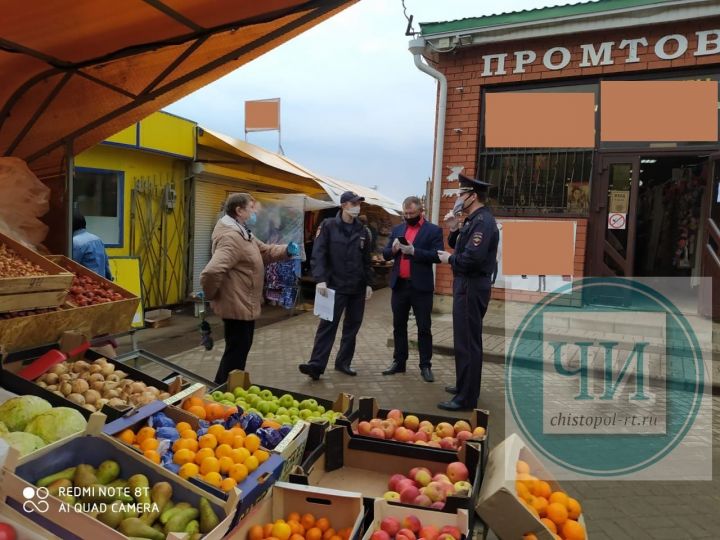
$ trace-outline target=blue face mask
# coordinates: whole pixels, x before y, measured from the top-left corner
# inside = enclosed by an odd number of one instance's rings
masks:
[[[253,227],[256,224],[257,220],[257,215],[254,211],[248,218],[245,223],[245,225],[249,227]]]

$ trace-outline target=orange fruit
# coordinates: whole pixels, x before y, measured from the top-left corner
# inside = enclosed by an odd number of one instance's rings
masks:
[[[140,448],[144,451],[157,450],[159,446],[159,441],[154,438],[147,438],[140,443]]]
[[[566,540],[585,540],[585,533],[584,529],[581,524],[574,520],[567,520],[563,525],[561,530],[562,532],[562,537]]]
[[[182,421],[177,423],[175,427],[179,434],[186,430],[192,430],[192,425],[187,422]]]
[[[538,480],[535,484],[533,488],[532,494],[537,497],[542,497],[546,499],[550,496],[552,492],[551,487],[548,482],[544,481]]]
[[[173,462],[181,466],[187,463],[192,463],[196,457],[195,453],[188,449],[182,449],[175,452],[173,458]]]
[[[516,472],[518,473],[529,474],[530,472],[530,467],[528,463],[524,461],[520,460],[519,459],[516,465]]]
[[[351,528],[344,528],[346,529],[341,529],[337,531],[337,533],[341,538],[343,540],[349,540],[352,530]]]
[[[181,438],[186,439],[193,440],[197,440],[197,434],[195,430],[190,429],[186,429],[184,430],[179,432]]]
[[[553,521],[547,518],[542,518],[541,521],[552,533],[557,533],[557,527]]]
[[[237,448],[232,450],[230,456],[234,463],[244,463],[249,456],[250,458],[250,453],[247,449],[243,448]]]
[[[307,530],[305,538],[307,540],[322,540],[322,534],[323,534],[322,530],[316,527],[313,527],[308,530]]]
[[[289,540],[305,540],[305,536],[300,534],[292,534]]]
[[[155,438],[155,430],[152,428],[147,426],[140,429],[136,437],[136,442],[141,445],[143,441],[148,438]]]
[[[242,464],[236,463],[229,469],[228,475],[232,478],[239,484],[247,478],[248,474],[248,470],[246,466]]]
[[[204,459],[210,457],[214,457],[214,451],[209,448],[202,448],[196,452],[194,462],[199,465],[201,464]]]
[[[210,472],[204,475],[203,480],[214,487],[221,488],[222,483],[223,479],[221,475],[217,472]]]
[[[526,508],[535,516],[540,519],[539,513],[535,507],[530,503],[526,502],[523,500],[522,502],[524,503]]]
[[[236,486],[237,484],[235,480],[231,478],[226,478],[224,479],[223,479],[221,484],[220,489],[225,492],[229,492],[233,490]]]
[[[342,537],[336,534],[332,536],[327,540],[343,540]]]
[[[225,409],[222,405],[215,403],[209,403],[205,405],[206,414],[206,418],[211,421],[224,418],[225,414]]]
[[[566,506],[568,510],[568,515],[569,519],[573,520],[577,520],[582,512],[582,508],[579,502],[575,498],[568,497],[567,501]]]
[[[234,426],[229,430],[235,437],[240,436],[244,437],[246,436],[246,432],[242,428],[238,426]]]
[[[270,454],[267,451],[260,449],[258,450],[257,450],[252,454],[258,461],[261,464],[265,462],[269,459]]]
[[[135,433],[130,429],[124,429],[118,436],[118,438],[124,442],[129,445],[132,445],[135,441]]]
[[[187,449],[193,452],[197,452],[199,445],[198,441],[193,439],[180,439],[176,440],[177,450],[182,449]],[[176,450],[174,444],[174,451]]]
[[[546,498],[542,497],[534,497],[530,503],[532,507],[536,509],[540,517],[545,517],[548,505],[549,504]]]
[[[188,412],[201,419],[206,419],[206,412],[204,407],[195,405],[188,408]]]
[[[232,446],[235,435],[231,432],[231,431],[227,430],[217,435],[218,441],[221,444],[225,444],[231,446]]]
[[[263,540],[265,536],[264,537],[263,527],[259,525],[254,525],[256,526],[251,527],[248,533],[248,540]]]
[[[288,540],[292,534],[291,526],[284,522],[276,522],[273,527],[272,531],[272,535],[280,540]]]
[[[183,402],[182,408],[186,410],[194,406],[203,406],[204,402],[202,398],[198,397],[191,397],[189,398]]]
[[[256,456],[250,456],[245,460],[244,464],[247,468],[249,472],[253,472],[254,471],[259,467],[259,462]]]
[[[230,457],[224,456],[218,459],[219,465],[219,472],[224,475],[227,475],[230,470],[235,464],[233,460]]]
[[[202,435],[199,439],[199,448],[209,448],[214,450],[217,446],[217,440],[215,436],[209,433]]]
[[[334,536],[336,536],[336,531],[331,527],[324,532],[323,536],[323,540],[329,540]]]
[[[315,527],[319,528],[324,533],[330,529],[330,523],[328,519],[326,518],[319,518],[315,523]]]
[[[567,521],[568,517],[568,512],[566,506],[558,502],[551,502],[548,506],[546,512],[547,517],[554,522],[557,526],[561,526]]]
[[[215,436],[215,438],[219,440],[219,437],[226,431],[224,427],[224,426],[217,424],[213,424],[208,428],[207,433],[211,434]]]
[[[159,453],[155,450],[148,450],[144,452],[145,459],[146,458],[152,461],[157,464],[161,463],[161,458]]]
[[[563,505],[567,507],[568,501],[568,495],[561,491],[557,491],[552,493],[548,499],[550,503],[558,503]]]
[[[244,436],[234,436],[231,445],[234,448],[244,448],[245,438]]]
[[[219,473],[220,469],[220,465],[218,459],[214,457],[208,457],[203,459],[200,465],[200,471],[202,475],[207,475],[212,472]]]
[[[518,498],[522,499],[528,502],[531,500],[532,496],[528,488],[524,483],[520,481],[516,481],[516,489]]]
[[[538,540],[537,536],[533,533],[528,533],[524,535],[523,536],[523,540]]]
[[[306,530],[307,533],[309,533],[311,528],[315,526],[315,517],[310,513],[306,513],[301,517],[300,522]]]
[[[300,517],[299,513],[291,513],[288,517],[287,523],[290,525],[291,529],[293,535],[298,534],[304,537],[304,529],[299,521]],[[297,519],[290,519],[291,517]]]
[[[215,450],[215,455],[217,458],[226,457],[230,457],[232,453],[233,449],[230,445],[226,444],[220,444]]]
[[[271,522],[270,524],[266,524],[263,528],[263,532],[264,536],[265,539],[269,538],[271,535],[273,525]]]
[[[179,473],[178,473],[180,477],[186,479],[199,475],[199,468],[197,464],[190,462],[183,464],[180,468]]]
[[[252,453],[259,449],[261,444],[260,438],[256,434],[251,434],[246,437],[245,442],[245,448],[249,450]]]

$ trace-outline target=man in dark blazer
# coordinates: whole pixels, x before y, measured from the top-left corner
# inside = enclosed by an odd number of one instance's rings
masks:
[[[395,259],[390,278],[392,293],[391,305],[393,313],[394,359],[389,368],[383,371],[383,375],[391,375],[405,372],[408,355],[408,333],[407,328],[410,309],[412,308],[418,329],[418,342],[421,376],[427,382],[434,382],[434,377],[431,370],[432,347],[431,314],[433,304],[434,286],[433,264],[440,262],[436,250],[443,250],[443,236],[441,228],[424,219],[421,201],[416,197],[407,197],[403,203],[404,223],[393,228],[387,244],[383,251],[383,257],[387,260]]]

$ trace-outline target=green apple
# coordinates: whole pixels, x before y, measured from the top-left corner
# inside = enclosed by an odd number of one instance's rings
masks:
[[[307,409],[304,409],[300,411],[300,417],[304,420],[305,420],[309,419],[312,415],[312,411]]]
[[[221,403],[220,404],[230,407],[234,407],[235,405],[235,403],[233,401],[223,400],[219,402]]]
[[[278,412],[279,407],[276,401],[270,401],[268,402],[270,407],[269,411],[274,414]]]
[[[223,399],[227,401],[234,402],[236,398],[235,397],[233,393],[229,392],[225,392],[223,395]]]
[[[249,408],[247,411],[248,413],[252,413],[259,414],[259,411],[257,409],[253,408]]]
[[[244,397],[247,395],[247,391],[241,387],[236,387],[233,391],[234,394],[236,398]]]
[[[286,415],[282,415],[280,416],[276,416],[276,421],[277,421],[282,425],[290,425],[292,422],[290,416]]]
[[[266,419],[271,419],[275,418],[275,416],[273,412],[269,412],[264,415]]]
[[[321,415],[325,413],[326,411],[325,407],[319,404],[315,410],[317,413]]]
[[[293,398],[293,402],[292,407],[298,409],[300,405],[298,400],[294,399]]]
[[[298,408],[294,407],[288,409],[288,415],[292,417],[294,416],[296,417],[298,416],[300,412]]]
[[[252,385],[248,390],[248,392],[249,394],[258,395],[260,394],[261,390],[258,386],[254,385]]]
[[[269,400],[273,398],[274,397],[272,391],[265,389],[266,390],[262,390],[259,395],[265,400]]]
[[[305,409],[312,409],[310,402],[311,401],[307,399],[302,401],[301,401],[298,408],[302,410]]]
[[[279,416],[287,415],[288,414],[288,410],[286,407],[282,406],[281,406],[277,408],[276,414]]]
[[[215,391],[211,393],[211,396],[214,401],[219,401],[223,399],[224,399],[224,392],[220,391]]]
[[[279,403],[281,407],[288,408],[293,407],[293,405],[294,399],[292,395],[288,394],[283,394],[279,399]]]
[[[270,413],[270,403],[266,401],[261,401],[257,406],[258,411],[263,415],[266,415],[269,411]]]

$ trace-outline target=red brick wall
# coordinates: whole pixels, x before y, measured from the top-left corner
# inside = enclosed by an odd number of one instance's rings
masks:
[[[448,81],[448,94],[443,157],[443,175],[442,190],[455,187],[445,180],[452,166],[463,166],[465,174],[474,176],[477,163],[481,112],[481,86],[565,78],[676,68],[704,67],[709,64],[720,64],[720,55],[698,57],[692,56],[697,46],[695,31],[718,28],[720,17],[680,23],[577,34],[517,42],[507,42],[463,49],[453,52],[433,55],[430,59],[433,66],[445,74]],[[624,39],[642,38],[648,39],[648,47],[638,49],[639,63],[625,64],[628,49],[612,49],[617,65],[582,68],[575,67],[582,61],[582,44],[592,43],[596,46],[605,41],[615,41],[615,47]],[[670,34],[684,34],[688,39],[688,50],[683,56],[675,60],[661,61],[654,53],[654,46],[661,37]],[[546,49],[561,46],[571,50],[571,60],[568,68],[557,71],[548,70],[541,62]],[[482,55],[508,53],[505,62],[506,75],[480,77],[483,70]],[[575,264],[577,277],[584,274],[587,220],[578,220]],[[525,74],[512,74],[515,64],[514,51],[533,50],[538,54],[533,64],[525,65]],[[437,272],[437,293],[452,294],[452,273],[448,266],[440,265]],[[539,295],[529,293],[508,291],[507,297],[514,300],[536,300]],[[454,199],[442,198],[440,205],[440,215],[444,216],[452,207]],[[504,289],[496,289],[493,293],[494,299],[506,295]],[[670,54],[676,41],[670,41],[665,50]],[[461,133],[454,132],[459,128]]]

